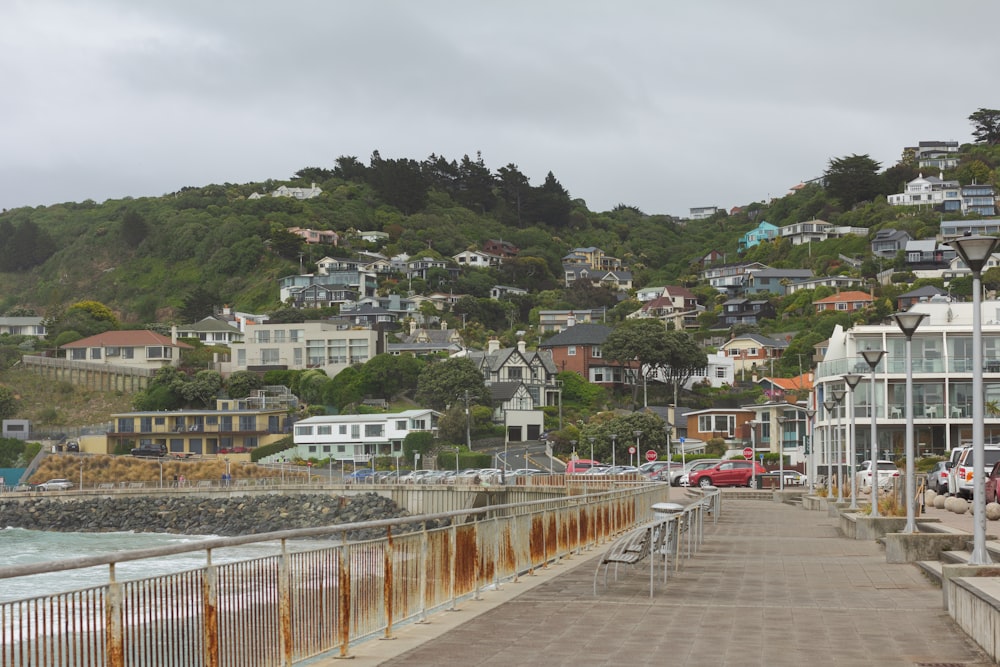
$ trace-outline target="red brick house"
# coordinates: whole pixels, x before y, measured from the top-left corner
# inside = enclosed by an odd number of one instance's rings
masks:
[[[826,311],[853,312],[861,310],[873,303],[874,299],[870,294],[859,291],[845,291],[813,302],[817,313]]]
[[[611,327],[599,324],[574,324],[539,345],[539,349],[549,353],[558,372],[567,371],[574,371],[591,383],[609,385],[632,385],[637,371],[637,364],[623,364],[604,360],[601,347],[611,332]]]

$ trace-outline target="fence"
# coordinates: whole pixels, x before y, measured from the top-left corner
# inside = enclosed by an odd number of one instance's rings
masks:
[[[670,486],[651,484],[562,498],[320,528],[300,529],[78,559],[0,568],[0,579],[95,566],[108,566],[108,584],[60,594],[0,603],[0,667],[136,665],[266,667],[291,664],[333,651],[346,658],[353,643],[377,637],[392,637],[394,626],[455,606],[458,601],[478,597],[485,586],[499,586],[586,548],[595,546],[652,517],[651,505],[669,500]],[[116,581],[115,564],[203,550],[207,564],[198,569],[133,581]],[[213,549],[277,540],[282,544],[278,554],[249,561],[213,565]],[[294,540],[333,535],[340,542],[328,547],[294,553]],[[373,529],[386,531],[382,539],[351,542],[348,534]],[[435,528],[443,520],[450,525]]]

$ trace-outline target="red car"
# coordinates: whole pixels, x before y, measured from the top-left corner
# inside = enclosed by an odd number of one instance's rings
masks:
[[[689,486],[698,486],[702,487],[715,486],[752,486],[753,475],[762,475],[768,472],[760,463],[743,460],[728,460],[722,461],[711,467],[696,471],[689,475]]]
[[[987,503],[994,502],[1000,502],[1000,477],[1000,462],[996,462],[987,476],[985,483],[985,498]]]

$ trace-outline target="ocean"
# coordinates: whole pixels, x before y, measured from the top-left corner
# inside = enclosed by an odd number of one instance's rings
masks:
[[[28,530],[19,528],[0,528],[0,565],[6,566],[78,558],[131,550],[205,541],[214,537],[149,533],[69,533]],[[109,576],[108,566],[89,568],[0,580],[0,602],[5,602],[76,590],[107,583]],[[204,550],[190,553],[116,564],[116,579],[121,581],[201,568],[207,563]],[[212,564],[251,559],[280,553],[280,541],[274,541],[221,549],[212,549]],[[290,550],[299,551],[315,547],[320,543],[309,541],[287,543]],[[321,543],[329,548],[331,542]]]

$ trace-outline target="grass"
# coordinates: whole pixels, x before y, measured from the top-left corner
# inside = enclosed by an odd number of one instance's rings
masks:
[[[0,383],[10,388],[18,399],[18,404],[15,418],[32,420],[32,430],[56,431],[109,421],[113,413],[131,411],[133,395],[120,392],[103,392],[88,389],[65,382],[50,380],[25,369],[9,369],[0,373]]]

